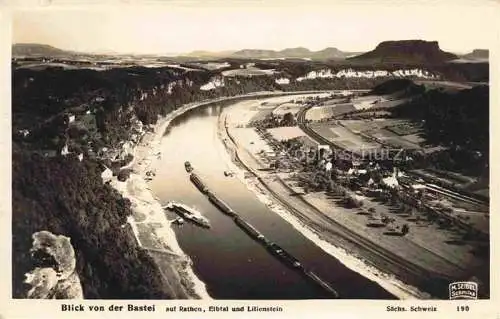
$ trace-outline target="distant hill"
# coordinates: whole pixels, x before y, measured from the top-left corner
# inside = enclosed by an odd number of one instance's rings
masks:
[[[213,51],[197,50],[177,56],[187,61],[192,58],[203,59],[237,58],[240,59],[281,59],[285,58],[300,59],[325,60],[343,60],[350,56],[360,54],[353,52],[344,52],[336,48],[329,47],[319,51],[312,51],[303,47],[298,47],[294,48],[287,48],[280,51],[256,49],[245,49],[237,51]],[[12,45],[12,56],[17,57],[60,57],[78,54],[91,54],[89,53],[81,53],[63,50],[49,45],[32,43],[20,43]],[[119,53],[107,52],[103,54],[116,55]]]
[[[247,49],[242,50],[234,52],[230,57],[239,58],[270,59],[273,58],[277,59],[280,58],[298,58],[318,60],[344,59],[351,55],[356,54],[349,52],[344,52],[336,48],[330,47],[324,49],[319,51],[310,51],[309,49],[302,47],[298,47],[296,48],[287,48],[280,51],[269,50]]]
[[[462,56],[462,58],[469,59],[481,59],[488,60],[489,58],[489,50],[485,49],[476,49],[471,52]]]
[[[357,62],[374,64],[375,63],[394,63],[417,64],[442,64],[450,60],[457,59],[457,55],[443,51],[440,49],[437,41],[409,40],[403,40],[401,41],[389,41],[381,42],[374,50],[354,57],[349,58],[350,61]]]
[[[207,58],[226,58],[249,59],[282,59],[286,58],[291,59],[301,59],[324,60],[342,60],[348,57],[357,55],[362,53],[354,52],[345,52],[336,48],[330,47],[317,51],[312,51],[303,47],[297,47],[295,48],[287,48],[279,51],[262,49],[244,49],[236,51],[224,51],[220,52],[206,51],[194,51],[181,55],[184,57]]]
[[[20,43],[12,45],[12,56],[64,56],[74,54],[74,52],[67,51],[56,48],[52,46],[43,44],[27,43]]]
[[[229,56],[235,52],[233,51],[225,51],[217,52],[200,50],[196,50],[185,54],[182,54],[182,56],[189,57],[212,58],[221,57],[225,57]]]
[[[280,57],[277,51],[270,50],[250,49],[245,49],[234,52],[230,56],[230,57],[239,58],[254,58],[258,59],[265,58],[278,58]]]
[[[313,59],[323,60],[330,59],[343,59],[347,58],[347,57],[358,53],[344,52],[336,48],[330,47],[324,49],[319,51],[313,52]]]
[[[276,53],[280,56],[284,57],[301,58],[308,58],[310,57],[312,53],[309,49],[302,47],[299,47],[295,48],[287,48]]]

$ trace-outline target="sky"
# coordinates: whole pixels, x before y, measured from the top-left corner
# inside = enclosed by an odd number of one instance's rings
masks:
[[[12,34],[13,43],[44,43],[63,49],[87,52],[104,52],[153,54],[184,53],[196,50],[220,51],[246,49],[269,49],[278,50],[290,47],[305,47],[315,51],[328,47],[335,47],[341,50],[358,52],[372,50],[378,43],[388,40],[419,39],[439,42],[441,49],[462,54],[476,48],[490,49],[493,42],[497,43],[499,37],[496,20],[500,13],[498,2],[486,0],[429,0],[369,1],[351,0],[325,1],[311,0],[298,2],[277,0],[237,0],[230,3],[225,0],[214,0],[204,4],[190,2],[155,5],[88,6],[79,8],[64,6],[18,11],[13,15]]]

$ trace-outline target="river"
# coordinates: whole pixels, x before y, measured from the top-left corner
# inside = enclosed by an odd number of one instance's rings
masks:
[[[349,269],[333,257],[318,247],[265,205],[236,177],[224,177],[224,171],[228,169],[223,154],[223,148],[217,136],[217,121],[223,107],[238,107],[238,102],[233,101],[200,107],[189,111],[174,119],[161,142],[162,159],[156,166],[156,177],[150,184],[150,188],[163,204],[171,200],[180,201],[199,210],[210,220],[212,228],[205,229],[186,223],[181,226],[173,226],[180,246],[192,258],[194,271],[206,285],[209,295],[216,299],[319,299],[332,298],[328,293],[297,272],[287,267],[235,225],[231,218],[223,214],[190,182],[189,177],[184,168],[184,161],[190,161],[198,174],[202,177],[209,187],[225,201],[243,218],[254,226],[269,239],[282,247],[301,261],[305,268],[312,270],[337,290],[341,298],[350,299],[395,299],[395,297],[374,282]],[[175,217],[172,213],[169,218]]]

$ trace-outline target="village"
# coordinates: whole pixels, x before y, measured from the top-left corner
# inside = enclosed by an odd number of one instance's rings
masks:
[[[418,173],[422,168],[416,169],[415,159],[436,148],[419,146],[422,138],[418,133],[418,126],[405,120],[385,118],[353,120],[354,115],[379,112],[389,113],[385,109],[397,104],[398,99],[385,96],[372,96],[360,93],[350,96],[345,93],[313,97],[272,105],[265,103],[257,108],[265,108],[265,116],[258,112],[249,124],[267,146],[255,153],[257,158],[268,166],[268,170],[283,180],[293,191],[294,195],[306,196],[310,194],[326,197],[332,203],[354,211],[359,216],[364,216],[366,226],[380,229],[386,236],[405,236],[422,228],[431,227],[454,234],[453,244],[463,245],[469,242],[479,243],[477,254],[487,254],[489,209],[487,202],[473,196],[449,188],[437,179],[423,179]],[[361,108],[355,108],[356,103],[363,104]],[[393,133],[398,130],[403,132],[399,135]],[[368,133],[379,138],[369,138]],[[386,144],[382,142],[384,132]],[[356,124],[358,132],[352,129]],[[366,134],[357,134],[360,130]]]

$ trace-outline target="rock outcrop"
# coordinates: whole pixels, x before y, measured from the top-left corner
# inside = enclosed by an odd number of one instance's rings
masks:
[[[47,231],[41,231],[32,234],[33,242],[30,252],[34,261],[35,269],[27,273],[25,283],[31,286],[26,295],[27,298],[42,299],[79,299],[83,298],[83,292],[80,280],[75,270],[76,264],[75,253],[70,242],[70,238],[60,235],[55,235]]]

